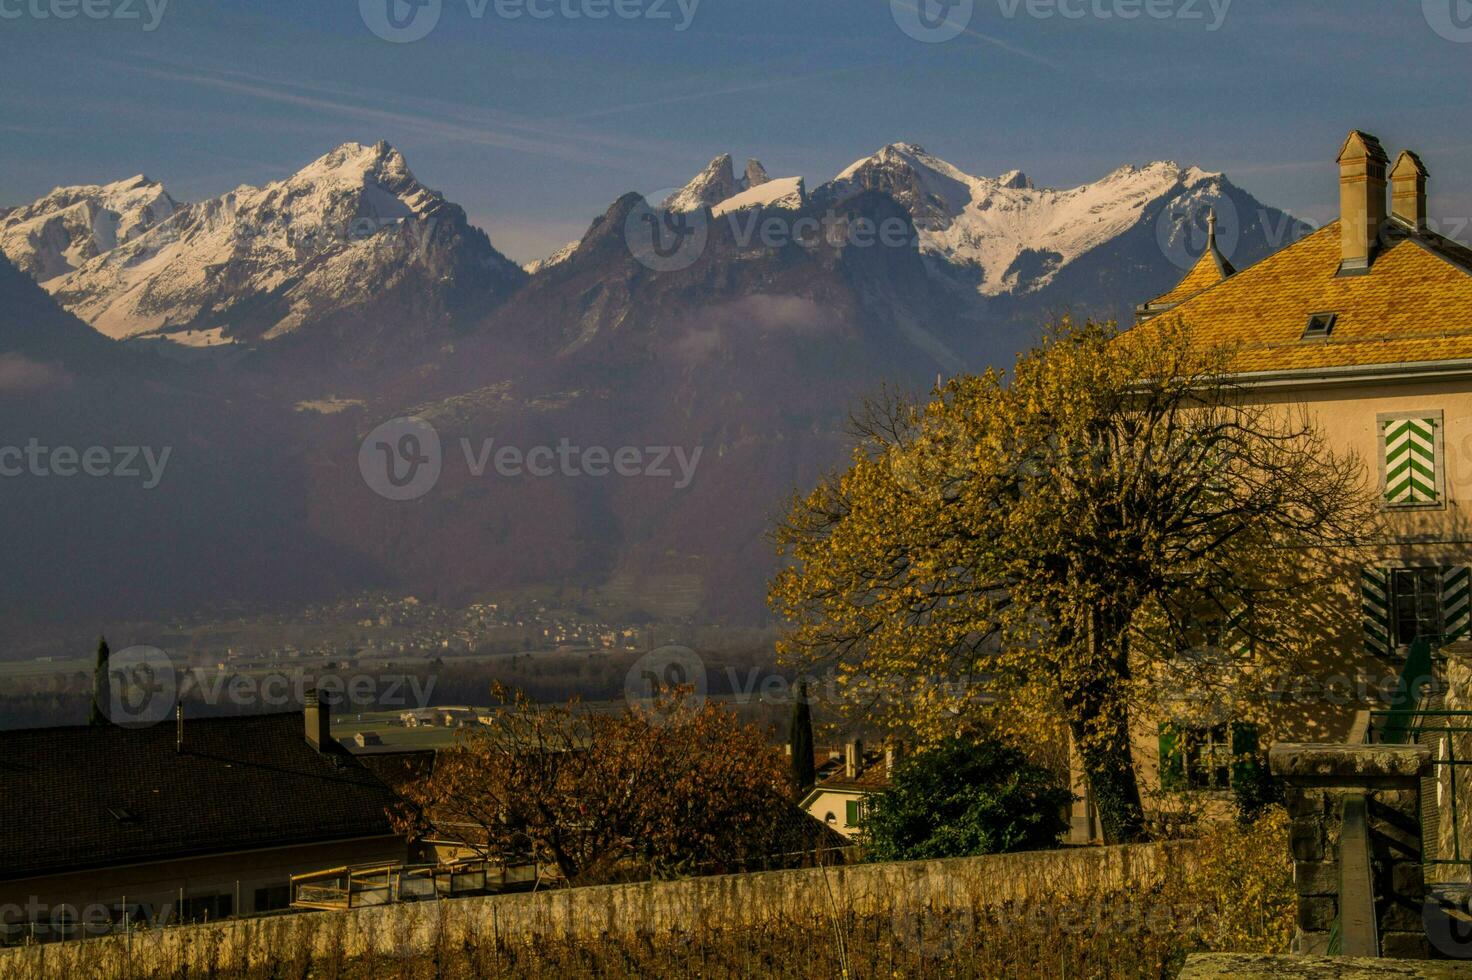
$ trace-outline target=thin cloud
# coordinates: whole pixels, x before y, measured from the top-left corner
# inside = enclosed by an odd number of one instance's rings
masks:
[[[724,96],[776,88],[809,81],[834,77],[855,72],[872,70],[875,65],[856,65],[828,71],[770,79],[764,81],[704,90],[644,101],[619,104],[584,113],[558,117],[562,120],[573,121],[605,117],[622,113]]]
[[[977,39],[987,44],[1014,55],[1058,70],[1064,67],[1061,63],[989,34],[977,30],[968,26],[961,28],[960,33]],[[923,13],[916,4],[903,0],[886,0],[889,4],[918,13]]]
[[[267,101],[341,115],[383,126],[401,127],[431,138],[510,150],[561,159],[581,164],[608,167],[612,163],[606,155],[587,151],[587,147],[567,144],[597,142],[597,138],[580,138],[563,135],[560,140],[523,135],[510,131],[521,127],[508,123],[489,124],[451,119],[426,118],[423,114],[357,105],[342,99],[290,91],[286,86],[266,81],[247,81],[223,77],[219,74],[186,69],[161,68],[116,62],[109,65],[117,70],[168,81],[179,81]]]

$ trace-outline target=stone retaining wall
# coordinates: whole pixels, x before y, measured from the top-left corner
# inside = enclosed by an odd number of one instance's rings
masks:
[[[559,890],[236,921],[75,942],[0,951],[0,975],[8,978],[87,977],[108,978],[134,975],[142,962],[173,971],[231,968],[282,958],[284,950],[311,950],[314,957],[422,954],[442,943],[472,942],[483,936],[510,939],[550,936],[572,938],[657,936],[692,931],[704,925],[732,929],[757,926],[774,918],[825,917],[830,909],[866,915],[893,915],[898,923],[945,909],[973,909],[1076,896],[1098,896],[1145,885],[1195,865],[1198,851],[1192,841],[1118,847],[1077,848],[950,860],[882,863]]]

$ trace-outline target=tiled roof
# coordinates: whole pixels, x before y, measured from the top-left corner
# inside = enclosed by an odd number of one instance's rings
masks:
[[[814,789],[831,790],[877,792],[888,788],[890,782],[888,769],[882,753],[866,753],[856,778],[846,777],[843,759],[825,760],[816,773],[817,779]]]
[[[1236,271],[1214,246],[1207,249],[1183,278],[1172,290],[1150,301],[1146,309],[1170,308],[1206,289],[1221,282]]]
[[[1340,261],[1339,225],[1336,221],[1182,302],[1167,315],[1179,318],[1207,342],[1235,347],[1234,368],[1240,372],[1283,371],[1428,362],[1472,358],[1472,250],[1432,232],[1415,233],[1399,223],[1367,273],[1354,276],[1336,276]],[[1311,315],[1332,312],[1336,317],[1330,336],[1322,340],[1302,340]],[[1149,331],[1148,321],[1135,330]]]
[[[184,753],[175,752],[175,725],[167,723],[141,729],[84,726],[0,732],[0,880],[83,869],[244,850],[393,834],[387,814],[396,799],[384,784],[340,748],[321,754],[307,742],[301,712],[244,717],[185,720]]]

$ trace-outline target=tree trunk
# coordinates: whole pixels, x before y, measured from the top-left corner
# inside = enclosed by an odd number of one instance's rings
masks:
[[[1095,802],[1105,843],[1114,844],[1136,842],[1144,837],[1144,820],[1142,804],[1127,735],[1127,723],[1120,725],[1117,738],[1087,723],[1073,722],[1071,728]]]
[[[1133,843],[1144,838],[1144,814],[1132,756],[1128,705],[1125,690],[1128,668],[1128,651],[1124,625],[1096,611],[1088,616],[1087,662],[1077,674],[1082,682],[1069,699],[1069,725],[1094,797],[1105,844]]]

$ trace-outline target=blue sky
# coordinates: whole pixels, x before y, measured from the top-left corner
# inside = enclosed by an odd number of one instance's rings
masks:
[[[1433,214],[1472,216],[1472,3],[1445,0],[974,0],[963,33],[939,43],[922,43],[899,28],[912,0],[697,0],[578,0],[445,0],[428,36],[409,43],[386,42],[369,29],[358,0],[166,0],[113,0],[0,0],[0,207],[31,199],[60,184],[98,182],[146,172],[187,201],[283,176],[343,141],[387,139],[402,150],[419,179],[462,204],[506,253],[528,261],[575,237],[622,192],[680,185],[717,153],[759,157],[773,175],[802,174],[814,184],[890,141],[912,140],[974,174],[1022,168],[1040,184],[1071,187],[1125,164],[1168,158],[1223,171],[1266,202],[1321,221],[1335,209],[1333,154],[1352,125],[1378,134],[1392,154],[1406,146],[1420,151],[1432,174]],[[104,16],[55,17],[85,1]],[[640,16],[567,17],[598,9]]]

